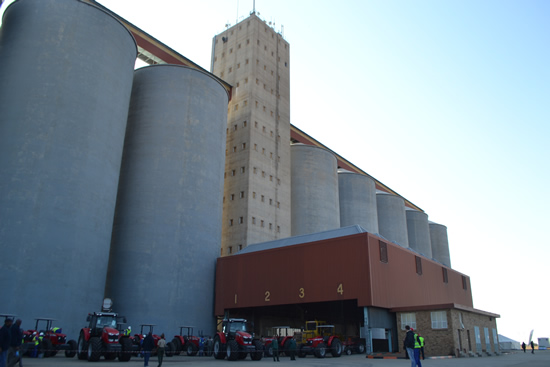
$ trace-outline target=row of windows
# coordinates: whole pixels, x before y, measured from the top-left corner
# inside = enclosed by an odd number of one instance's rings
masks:
[[[237,131],[239,127],[239,124],[234,124],[231,129],[231,131]],[[243,121],[242,124],[242,128],[246,128],[248,125],[247,121]],[[262,127],[262,131],[263,133],[267,133],[267,129],[265,125],[263,126]],[[254,127],[259,129],[259,125],[257,121],[254,121]],[[273,130],[270,130],[270,137],[274,137],[274,133]],[[281,137],[280,135],[277,135],[277,141],[280,141]],[[229,128],[226,129],[227,134],[231,133],[230,132]],[[245,149],[247,145],[243,145],[242,148]],[[234,151],[236,151],[236,147],[234,147]],[[245,102],[244,100],[245,104],[246,106],[246,100]]]
[[[446,311],[434,311],[430,313],[431,319],[431,329],[447,329],[448,327],[447,319],[447,315]],[[413,329],[417,329],[416,320],[416,313],[401,313],[401,330],[405,330],[405,326],[408,325]]]
[[[388,263],[389,261],[388,255],[387,244],[379,239],[379,247],[380,261],[383,263]],[[415,256],[415,265],[417,275],[422,275],[422,260],[420,256]],[[442,267],[442,279],[444,283],[448,284],[448,272],[447,268]],[[464,276],[462,276],[462,285],[464,290],[467,290],[467,278]]]
[[[256,192],[252,192],[252,198],[254,199],[259,198],[261,202],[267,202],[265,195],[257,195]],[[269,205],[274,205],[278,208],[280,208],[280,203],[279,201],[275,202],[272,198],[269,198],[268,203],[269,201]],[[234,201],[236,198],[236,194],[231,194],[227,197],[230,201]],[[239,196],[240,200],[241,199],[245,198],[245,191],[240,191]],[[225,203],[226,197],[224,195],[223,199],[224,204]]]
[[[226,179],[227,177],[228,172],[230,176],[236,176],[237,172],[235,168],[227,172],[224,172],[224,179]],[[277,178],[272,175],[269,175],[269,181],[273,183],[275,178],[278,186],[282,183],[281,182],[280,178]],[[246,167],[242,166],[239,170],[242,175],[246,172]],[[258,174],[259,170],[257,167],[253,167],[253,174]],[[267,175],[265,171],[261,171],[261,175],[263,179],[267,177]],[[280,160],[280,157],[277,158]]]
[[[257,220],[256,217],[251,217],[251,224],[254,225],[258,225],[263,228],[265,228],[267,223],[263,220]],[[236,220],[230,218],[228,223],[230,227],[238,223],[239,224],[244,224],[244,217],[240,217]],[[274,227],[273,223],[268,223],[268,227],[270,231],[274,229]],[[276,226],[278,227],[276,228],[277,232],[280,232],[280,226]]]
[[[233,246],[228,246],[227,249],[227,255],[229,255],[233,253]],[[237,250],[238,251],[242,250],[243,246],[244,245],[240,244],[236,246]],[[221,254],[223,257],[223,247],[221,250]]]
[[[234,111],[238,111],[239,109],[239,104],[237,103],[233,105],[233,109]],[[246,107],[248,105],[248,101],[246,100],[244,100],[242,104],[243,107]],[[264,113],[267,113],[267,108],[264,104],[262,108]],[[259,103],[257,100],[255,103],[255,107],[258,108],[260,107]],[[275,113],[274,114],[273,110],[270,110],[270,116],[273,117],[274,117]],[[280,115],[277,115],[277,120],[280,120]],[[228,115],[230,112],[230,107],[228,107]],[[271,90],[271,94],[275,93],[274,92],[272,88]],[[280,99],[280,95],[277,95],[277,98]],[[265,85],[264,83],[264,87],[265,89]]]
[[[233,72],[233,66],[230,66],[227,70],[229,74]],[[240,69],[241,67],[241,63],[237,63],[236,69]],[[274,71],[275,70],[271,70],[270,72],[271,76],[275,76]],[[248,65],[249,63],[249,59],[245,59],[245,65]],[[267,65],[264,64],[263,69],[265,71],[267,71]],[[220,77],[224,77],[224,71],[222,71],[221,70]],[[259,65],[259,59],[256,59],[256,65]],[[249,82],[248,81],[248,78],[247,77],[245,83]],[[285,63],[285,66],[287,66],[287,63]],[[257,85],[258,83],[258,79],[256,79],[257,81]],[[280,81],[280,75],[278,78],[279,78]],[[216,57],[215,60],[217,59]],[[238,84],[237,87],[239,86]]]

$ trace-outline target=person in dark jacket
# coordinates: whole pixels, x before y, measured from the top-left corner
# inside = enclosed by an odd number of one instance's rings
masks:
[[[6,318],[3,326],[0,330],[0,367],[7,367],[7,361],[8,351],[10,347],[11,343],[11,331],[10,329],[14,320],[10,319],[11,318]]]
[[[10,347],[8,355],[8,367],[13,367],[18,361],[20,367],[22,367],[21,349],[23,334],[20,326],[22,322],[21,319],[17,319],[15,323],[11,327],[11,340]]]
[[[273,354],[273,360],[275,361],[279,361],[279,350],[278,339],[278,335],[274,335],[273,340],[271,346],[272,346]]]
[[[290,340],[289,350],[290,356],[290,360],[295,360],[295,355],[297,347],[296,342],[293,336]]]
[[[532,354],[534,354],[534,351],[535,347],[534,346],[534,342],[532,341],[531,340],[530,345],[532,350]]]
[[[403,347],[406,351],[408,356],[411,361],[411,367],[416,367],[415,354],[414,355],[415,343],[415,335],[413,329],[411,329],[409,325],[405,326],[406,331],[406,335],[404,341]]]
[[[151,330],[144,339],[142,349],[143,347],[144,361],[144,367],[147,367],[151,353],[155,346],[154,341]]]

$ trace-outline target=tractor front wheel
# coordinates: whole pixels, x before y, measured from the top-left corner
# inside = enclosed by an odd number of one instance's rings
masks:
[[[102,354],[102,342],[100,338],[98,337],[91,337],[88,346],[88,361],[98,361],[100,358]]]
[[[65,357],[69,358],[73,358],[76,354],[76,353],[78,346],[77,342],[74,340],[69,340],[68,342],[69,348],[65,350]]]
[[[182,344],[179,338],[173,338],[171,342],[174,349],[173,350],[173,355],[180,355],[180,354],[182,350]]]
[[[263,347],[262,343],[258,340],[256,340],[255,342],[254,340],[255,351],[250,353],[252,361],[253,360],[261,360],[263,355]]]
[[[120,362],[128,362],[131,358],[133,349],[133,345],[132,340],[128,337],[124,337],[120,339],[121,349],[120,354],[119,352],[118,358]]]
[[[226,351],[227,359],[231,361],[236,361],[239,357],[239,350],[238,352],[239,347],[237,341],[235,340],[230,340],[227,342]]]
[[[315,347],[314,352],[315,356],[318,358],[324,358],[326,355],[326,346],[324,343],[320,343]]]
[[[187,356],[194,356],[197,354],[198,350],[198,349],[189,339],[186,343],[186,350]]]
[[[333,357],[340,357],[342,353],[343,349],[342,344],[340,340],[336,338],[334,338],[331,344],[331,353]]]

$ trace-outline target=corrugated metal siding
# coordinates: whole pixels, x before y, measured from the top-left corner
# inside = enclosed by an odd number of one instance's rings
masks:
[[[319,302],[353,299],[357,299],[358,306],[373,306],[388,308],[441,303],[456,303],[471,306],[472,300],[469,285],[467,290],[462,290],[462,274],[448,268],[449,284],[444,284],[442,274],[442,265],[422,257],[423,275],[416,275],[415,253],[396,245],[388,243],[388,264],[380,262],[379,238],[370,234],[365,233],[355,235],[222,258],[218,258],[216,288],[216,315],[222,315],[225,309]]]

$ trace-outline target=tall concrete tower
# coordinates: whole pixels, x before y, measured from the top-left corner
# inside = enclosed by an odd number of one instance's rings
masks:
[[[213,44],[211,72],[233,86],[232,98],[228,107],[228,116],[224,192],[222,242],[221,256],[229,255],[251,244],[290,236],[290,126],[289,43],[267,23],[253,13],[249,17],[213,38]]]

